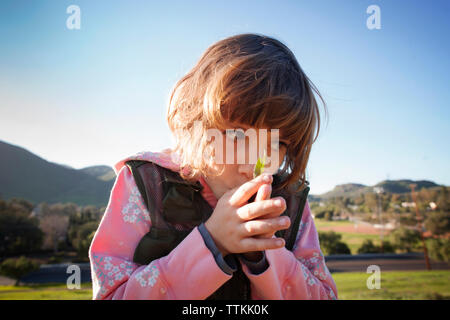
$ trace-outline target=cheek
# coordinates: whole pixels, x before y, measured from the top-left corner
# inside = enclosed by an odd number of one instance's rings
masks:
[[[221,178],[223,182],[227,188],[231,189],[235,187],[240,184],[239,175],[240,177],[239,171],[239,167],[238,165],[226,164],[222,175]]]

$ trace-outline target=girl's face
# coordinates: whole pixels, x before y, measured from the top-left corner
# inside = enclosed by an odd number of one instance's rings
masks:
[[[250,148],[249,137],[243,133],[251,127],[244,125],[237,126],[230,126],[236,131],[231,135],[227,135],[225,131],[222,132],[223,146],[223,159],[222,164],[217,163],[216,158],[212,170],[219,172],[223,169],[223,173],[219,176],[204,177],[217,199],[229,190],[239,186],[248,181],[253,179],[253,174],[255,163],[250,162],[251,157],[250,152],[257,152],[253,155],[253,159],[258,159],[257,148]],[[271,167],[269,172],[266,161],[266,167],[264,172],[275,174],[282,164],[285,157],[289,141],[283,139],[280,134],[278,145],[275,141],[271,141],[271,129],[254,129],[256,133],[257,146],[260,148],[265,148],[268,157],[274,157],[278,151],[278,159],[270,159],[275,162]],[[234,148],[234,161],[229,161],[226,159],[227,151],[227,143],[229,148]],[[267,135],[267,145],[263,146],[263,140],[260,144],[260,130],[265,130]],[[237,158],[238,155],[245,155],[245,162],[242,164],[238,163]]]

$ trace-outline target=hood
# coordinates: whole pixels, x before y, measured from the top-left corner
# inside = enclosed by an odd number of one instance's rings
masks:
[[[117,176],[122,167],[124,167],[126,162],[130,160],[144,160],[153,162],[160,166],[176,172],[180,172],[179,158],[177,154],[172,151],[174,150],[167,148],[160,151],[151,152],[149,151],[145,151],[139,152],[120,161],[113,166],[116,176]],[[218,200],[214,194],[212,190],[203,177],[200,177],[199,180],[203,187],[201,194],[208,202],[214,209],[217,204]]]
[[[117,176],[122,167],[125,166],[125,163],[130,160],[143,160],[150,161],[173,171],[178,172],[180,168],[178,160],[178,155],[172,151],[169,147],[160,151],[153,151],[155,152],[145,151],[139,152],[120,161],[116,163],[113,167],[116,175]]]

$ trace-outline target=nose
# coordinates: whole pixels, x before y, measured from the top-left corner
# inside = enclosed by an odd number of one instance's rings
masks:
[[[241,175],[242,174],[249,180],[253,179],[253,171],[254,165],[250,164],[240,164],[238,167],[238,171]]]

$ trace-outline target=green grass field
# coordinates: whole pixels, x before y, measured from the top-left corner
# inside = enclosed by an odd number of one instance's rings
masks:
[[[0,300],[92,300],[92,283],[81,283],[81,289],[68,290],[66,284],[51,284],[27,286],[0,286]]]
[[[352,222],[347,220],[335,221],[327,221],[329,220],[315,218],[314,221],[315,224],[317,229],[321,228],[322,227],[329,227],[348,226],[352,226],[355,224]]]
[[[450,271],[444,270],[438,270],[434,271],[387,271],[381,272],[381,284],[380,289],[373,289],[371,290],[367,288],[367,279],[372,275],[358,272],[340,273],[335,273],[332,275],[338,289],[338,298],[342,300],[414,300],[423,299],[427,300],[434,299],[450,299]]]
[[[345,273],[333,273],[333,277],[336,283],[338,290],[338,298],[341,300],[391,300],[406,299],[410,300],[421,299],[450,299],[450,271],[386,271],[381,273],[381,289],[367,289],[367,280],[371,274],[355,272]],[[71,290],[67,289],[65,284],[60,284],[32,286],[0,286],[0,300],[92,300],[92,292],[91,283],[83,283],[80,290]]]
[[[369,239],[376,245],[380,245],[380,235],[378,234],[361,233],[355,232],[341,232],[337,231],[338,234],[343,235],[341,240],[347,244],[352,254],[358,254],[357,250],[358,250],[364,241],[364,240]],[[344,227],[354,231],[354,223],[350,221],[329,221],[322,219],[315,219],[314,222],[317,230],[322,232],[324,228],[337,228]],[[386,234],[383,239],[387,240],[389,239]]]

